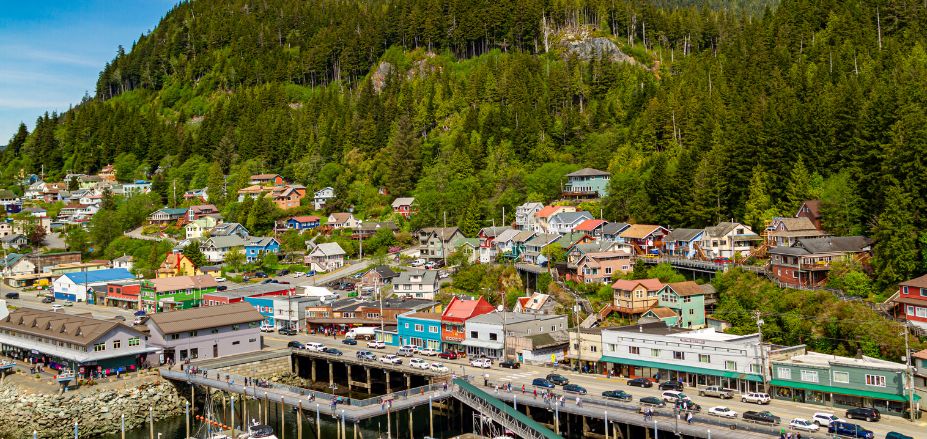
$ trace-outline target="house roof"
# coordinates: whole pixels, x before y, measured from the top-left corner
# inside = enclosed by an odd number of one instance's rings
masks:
[[[279,174],[257,174],[250,176],[251,180],[257,181],[262,180],[271,180],[276,178],[279,177]]]
[[[139,331],[113,320],[104,320],[88,317],[28,308],[19,308],[11,311],[7,318],[0,320],[0,328],[29,334],[84,346],[88,346],[114,329],[121,328],[141,336]]]
[[[665,241],[685,242],[689,242],[695,239],[700,234],[705,230],[703,229],[697,229],[679,228],[673,230],[669,232],[665,238]]]
[[[609,176],[610,173],[603,171],[591,168],[584,168],[571,173],[570,173],[565,176],[570,177],[580,177],[603,176]]]
[[[810,238],[813,237],[817,237],[830,236],[827,232],[821,230],[815,229],[809,230],[789,230],[785,231],[775,230],[769,231],[769,236],[778,237],[794,237],[801,238],[806,237]],[[803,217],[802,217],[802,219],[808,219]]]
[[[531,240],[535,236],[535,232],[530,230],[526,230],[518,233],[512,238],[512,241],[526,243]]]
[[[183,290],[192,288],[199,289],[217,287],[216,279],[209,275],[196,275],[194,276],[178,276],[152,279],[145,281],[151,284],[155,291],[159,292]]]
[[[501,324],[504,322],[507,324],[514,324],[529,321],[543,321],[564,318],[564,316],[556,314],[544,314],[522,313],[507,312],[494,311],[474,317],[468,321],[478,322],[476,323]]]
[[[401,198],[396,198],[393,202],[391,206],[394,208],[396,208],[413,204],[414,200],[414,197],[399,197]]]
[[[579,224],[573,229],[576,231],[586,231],[590,232],[608,223],[607,221],[598,219],[587,219]]]
[[[131,255],[123,255],[123,256],[115,258],[112,262],[130,262],[134,261],[134,257]]]
[[[158,210],[156,213],[159,212],[164,213],[171,216],[177,216],[185,214],[188,210],[185,208],[163,208]]]
[[[257,322],[263,321],[264,317],[251,305],[245,301],[231,304],[205,307],[152,314],[149,321],[165,334],[170,334],[237,324]]]
[[[505,226],[501,226],[497,227],[486,227],[480,230],[479,234],[490,238],[494,238],[499,236],[503,233],[507,231],[512,230],[511,227]]]
[[[915,358],[927,360],[927,349],[923,349],[911,355]]]
[[[538,211],[535,215],[538,218],[546,218],[554,214],[561,206],[545,206]]]
[[[224,236],[230,234],[237,228],[241,228],[246,230],[240,223],[231,222],[219,224],[214,227],[210,233],[213,237],[220,236]]]
[[[338,212],[330,214],[331,221],[330,219],[329,222],[338,223],[343,223],[353,218],[353,215],[350,213],[341,212]]]
[[[919,277],[898,283],[900,284],[898,285],[905,286],[921,288],[927,288],[927,274]]]
[[[561,212],[554,215],[549,218],[549,223],[553,224],[554,223],[572,224],[583,220],[587,220],[592,219],[592,215],[586,211],[579,211],[577,212]]]
[[[821,218],[820,210],[821,200],[807,200],[803,202],[801,207],[809,209],[812,217],[817,218]],[[800,208],[799,212],[802,210]]]
[[[394,280],[394,284],[437,284],[437,270],[408,270],[399,274],[396,280]],[[412,278],[413,275],[421,275],[421,281],[413,281]]]
[[[864,236],[845,236],[843,237],[833,237],[807,238],[799,239],[797,244],[806,249],[811,253],[844,252],[862,252],[865,248],[870,246],[872,241]]]
[[[455,296],[450,301],[442,314],[442,319],[448,319],[465,320],[470,318],[478,312],[490,312],[495,308],[485,300],[482,296],[475,299],[471,298],[463,298]]]
[[[682,282],[668,283],[666,287],[670,288],[680,296],[684,297],[700,295],[709,295],[715,293],[714,287],[709,284],[700,285],[693,281],[686,281]]]
[[[345,255],[346,253],[340,246],[337,242],[332,242],[330,243],[326,243],[318,244],[314,250],[310,254],[311,257],[314,254],[318,254],[326,256],[330,256]]]
[[[398,274],[388,266],[384,265],[380,265],[368,271],[376,272],[381,278],[387,279],[392,278],[397,276]]]
[[[792,218],[778,218],[777,221],[787,231],[815,231],[817,230],[811,220],[806,217],[796,217]]]
[[[531,296],[518,298],[519,302],[521,305],[522,309],[539,310],[550,300],[553,302],[548,294],[545,294],[536,292],[531,294]]]
[[[660,228],[660,225],[636,224],[631,225],[625,230],[618,235],[623,238],[642,239],[647,237]]]
[[[549,348],[570,343],[569,342],[569,334],[564,329],[551,332],[547,332],[539,334],[528,335],[524,337],[531,341],[532,349],[540,349]]]
[[[604,225],[602,230],[603,234],[614,235],[619,233],[623,231],[631,225],[625,223],[613,222],[609,222]]]
[[[23,240],[27,239],[23,235],[19,234],[11,234],[13,235],[8,235],[1,238],[0,237],[0,241],[4,242],[5,243],[10,243],[14,242],[18,240]]]
[[[410,312],[401,315],[408,318],[412,318],[426,320],[431,320],[440,321],[441,317],[441,313],[427,312]]]
[[[422,229],[428,236],[435,235],[440,239],[445,242],[447,242],[453,238],[455,234],[459,233],[459,227],[445,227],[443,228],[437,227],[433,228],[428,228]]]
[[[211,204],[204,204],[202,205],[191,206],[189,209],[195,213],[210,212],[217,212],[218,210],[215,205]]]
[[[362,222],[355,230],[362,231],[375,231],[381,229],[387,229],[391,231],[395,231],[399,228],[394,224],[396,223],[389,221],[384,222]]]
[[[577,244],[577,242],[588,236],[586,232],[576,231],[566,233],[559,237],[557,241],[563,248],[569,248]]]
[[[526,242],[526,246],[530,246],[543,247],[550,244],[550,243],[554,242],[560,238],[560,234],[546,234],[542,233],[536,235],[528,241]]]
[[[655,278],[631,280],[620,279],[612,284],[612,288],[624,291],[631,291],[639,285],[641,285],[649,291],[659,291],[664,285],[660,280]]]
[[[499,243],[503,243],[511,241],[518,235],[521,231],[514,229],[507,229],[496,236],[495,242]]]
[[[718,225],[705,228],[705,232],[708,236],[715,237],[722,237],[726,236],[732,232],[739,227],[744,227],[744,235],[757,235],[751,231],[750,232],[748,227],[739,223],[733,222],[720,222]]]
[[[654,307],[647,312],[654,314],[658,318],[663,319],[676,317],[678,316],[674,311],[669,308],[665,307]]]
[[[270,245],[274,242],[276,242],[276,239],[272,237],[250,237],[246,245],[246,246],[251,247],[266,247]]]
[[[106,282],[125,279],[132,279],[136,278],[133,274],[124,268],[115,268],[113,269],[91,270],[91,271],[68,273],[61,276],[67,278],[76,284],[91,283]]]
[[[228,235],[212,236],[208,241],[212,243],[212,245],[218,248],[222,248],[243,247],[246,243],[244,239],[237,235]]]

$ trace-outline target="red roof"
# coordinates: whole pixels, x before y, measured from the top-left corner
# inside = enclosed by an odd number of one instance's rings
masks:
[[[594,219],[590,219],[584,221],[574,228],[574,231],[588,231],[590,232],[605,224],[607,222],[604,220]]]
[[[316,216],[309,215],[307,216],[297,216],[291,217],[291,219],[301,223],[312,222],[316,222],[320,221],[320,218]]]
[[[545,206],[536,213],[536,217],[539,218],[544,218],[548,217],[552,215],[558,210],[559,206]]]
[[[477,299],[462,299],[455,296],[448,304],[441,316],[441,320],[448,320],[458,322],[464,322],[468,319],[476,316],[488,313],[493,311],[494,307],[485,300],[482,296]]]
[[[525,309],[526,308],[528,303],[531,299],[530,297],[518,297],[517,300],[519,304],[521,309]]]
[[[643,286],[649,291],[656,291],[663,288],[663,283],[658,279],[652,278],[650,279],[628,280],[619,280],[612,284],[612,288],[615,289],[625,291],[632,291],[639,285]]]

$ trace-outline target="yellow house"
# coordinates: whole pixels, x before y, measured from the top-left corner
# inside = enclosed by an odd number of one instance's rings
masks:
[[[203,274],[194,264],[190,259],[181,253],[170,253],[162,263],[157,271],[157,278],[163,278],[181,276],[193,276]]]

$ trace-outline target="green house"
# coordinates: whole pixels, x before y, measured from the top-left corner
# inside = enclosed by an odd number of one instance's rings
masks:
[[[200,306],[203,295],[216,292],[218,287],[214,277],[207,275],[197,275],[195,276],[181,276],[161,278],[146,280],[141,283],[141,296],[144,309],[149,313],[191,308]]]
[[[706,296],[713,296],[715,290],[710,284],[700,285],[691,281],[666,284],[657,294],[658,298],[658,307],[668,308],[677,314],[679,320],[674,320],[672,325],[684,328],[699,329],[704,328],[706,324],[705,313],[705,306]]]
[[[905,388],[906,365],[868,357],[852,358],[810,352],[781,360],[772,360],[771,365],[771,384],[773,388],[772,396],[776,398],[839,408],[862,407],[874,407],[883,413],[898,415],[907,407],[908,394]],[[915,401],[921,399],[915,395]]]

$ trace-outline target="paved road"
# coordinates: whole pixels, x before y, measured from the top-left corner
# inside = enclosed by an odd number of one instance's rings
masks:
[[[121,316],[125,318],[127,323],[131,324],[134,318],[133,314],[134,310],[126,310],[121,308],[104,306],[90,305],[84,302],[78,302],[70,306],[64,307],[62,311],[68,314],[73,314],[90,313],[95,317],[103,319],[109,319],[117,316]],[[18,307],[25,307],[44,310],[50,310],[53,305],[40,302],[47,292],[45,291],[25,291],[4,285],[2,291],[4,295],[11,291],[16,291],[20,293],[20,299],[6,299],[8,305]],[[64,301],[59,300],[54,303],[64,305]]]
[[[139,227],[129,231],[124,232],[124,235],[131,238],[150,241],[162,241],[166,240],[172,244],[176,244],[180,241],[165,235],[156,237],[142,234],[143,227]]]

